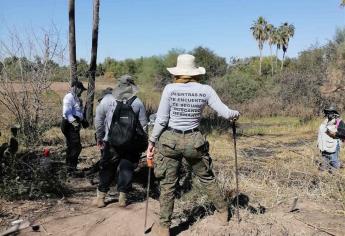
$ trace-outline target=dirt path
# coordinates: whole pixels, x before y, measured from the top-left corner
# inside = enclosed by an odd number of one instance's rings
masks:
[[[191,225],[185,222],[171,228],[171,234],[185,236],[194,235],[265,235],[343,235],[345,228],[343,217],[336,216],[325,213],[320,205],[308,202],[303,202],[297,206],[299,210],[290,214],[288,205],[277,208],[268,210],[268,212],[262,215],[254,215],[245,210],[241,210],[241,216],[242,220],[239,225],[236,220],[232,219],[226,227],[220,226],[217,220],[212,215],[204,218]],[[106,208],[98,209],[87,207],[86,210],[71,212],[67,210],[58,212],[52,216],[44,218],[38,221],[41,225],[41,232],[34,232],[28,228],[19,235],[28,236],[63,235],[70,236],[106,236],[110,235],[125,236],[153,235],[150,232],[144,235],[144,224],[145,202],[130,205],[125,208],[118,207],[117,203],[111,203]],[[157,216],[159,206],[158,201],[151,199],[149,204],[148,225],[151,226]]]
[[[248,209],[241,209],[240,213],[242,221],[239,225],[233,217],[226,227],[220,225],[210,211],[203,211],[207,214],[194,214],[198,212],[192,210],[196,205],[204,210],[201,194],[197,199],[177,199],[175,206],[175,212],[171,229],[171,235],[191,236],[260,235],[280,235],[284,236],[293,235],[333,235],[340,236],[345,234],[345,215],[343,201],[338,199],[321,197],[322,192],[315,190],[330,191],[324,184],[317,185],[317,181],[327,175],[318,172],[312,159],[301,159],[307,156],[313,157],[313,136],[309,134],[303,136],[299,134],[297,139],[294,135],[273,137],[267,136],[242,137],[239,139],[240,169],[241,173],[240,186],[250,199],[250,205],[255,207],[260,204],[266,207],[266,212],[262,214],[255,214]],[[3,202],[4,212],[14,212],[6,222],[20,218],[33,219],[41,226],[40,232],[34,232],[29,228],[23,231],[18,235],[31,236],[45,236],[49,235],[76,236],[135,236],[152,235],[149,233],[144,235],[145,190],[142,185],[135,185],[130,197],[131,204],[125,208],[118,207],[116,194],[111,194],[110,203],[104,209],[99,209],[89,206],[95,194],[96,185],[92,185],[85,179],[73,179],[68,185],[74,192],[66,198],[44,201]],[[220,137],[210,137],[211,147],[217,147],[210,151],[216,158],[214,164],[219,176],[223,182],[233,179],[230,171],[223,177],[221,170],[226,168],[233,169],[228,154],[232,144]],[[151,225],[158,218],[159,204],[157,200],[150,199],[148,225]],[[86,163],[91,157],[95,157],[98,152],[97,149],[90,148],[83,151],[81,160]],[[290,212],[294,196],[298,196],[298,200],[295,211]],[[258,170],[277,174],[265,176],[255,175]],[[293,170],[289,175],[279,177],[279,172],[285,172]],[[200,215],[197,219],[191,220],[190,216]],[[338,176],[344,175],[344,170],[340,170]],[[290,184],[282,190],[286,181]],[[309,177],[315,172],[316,179]],[[274,172],[275,166],[279,167],[278,172]],[[146,180],[146,176],[141,176],[141,180]],[[309,194],[304,192],[309,188]],[[304,169],[297,168],[304,165]],[[264,160],[264,164],[258,165]],[[328,186],[331,182],[325,182]]]
[[[113,203],[102,209],[89,209],[88,212],[78,213],[73,216],[66,216],[62,213],[58,216],[54,216],[44,219],[42,223],[46,231],[42,230],[39,232],[31,232],[28,230],[19,235],[33,236],[44,235],[50,234],[53,235],[79,236],[105,235],[117,235],[121,236],[140,235],[144,235],[144,226],[145,204],[143,203],[134,204],[130,205],[125,208],[118,207],[117,203]],[[158,206],[156,201],[150,201],[150,209],[148,217],[148,225],[152,225],[153,221],[154,209],[157,209]]]

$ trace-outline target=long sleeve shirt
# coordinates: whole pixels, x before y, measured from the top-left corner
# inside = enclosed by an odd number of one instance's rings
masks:
[[[336,120],[334,119],[330,121],[327,119],[325,119],[321,124],[319,128],[318,137],[318,147],[322,153],[323,152],[334,153],[336,150],[338,142],[339,144],[339,139],[330,137],[327,133],[327,130],[332,131],[330,132],[337,133]]]
[[[110,127],[112,120],[113,114],[116,108],[117,102],[113,95],[111,94],[106,94],[96,109],[95,124],[97,140],[109,141],[108,140],[108,135]],[[136,98],[131,105],[132,108],[135,113],[138,114],[139,121],[144,129],[148,122],[147,120],[145,107],[142,102],[139,98]]]
[[[162,132],[167,126],[171,128],[183,131],[193,129],[198,127],[200,123],[202,112],[206,105],[210,106],[214,110],[218,113],[218,115],[226,119],[233,118],[239,114],[237,111],[229,109],[225,104],[223,104],[219,97],[212,87],[208,85],[204,85],[196,82],[191,82],[187,83],[175,83],[167,85],[164,89],[159,106],[155,123],[150,139],[151,142],[156,142]]]
[[[78,116],[79,120],[83,120],[83,109],[81,100],[71,92],[67,94],[66,94],[63,100],[63,118],[67,119],[70,123],[71,123],[76,120],[76,116],[77,118]]]

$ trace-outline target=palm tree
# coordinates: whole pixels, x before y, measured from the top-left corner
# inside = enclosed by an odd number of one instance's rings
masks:
[[[254,21],[253,25],[249,28],[252,32],[253,36],[255,39],[257,41],[260,53],[260,61],[259,74],[261,77],[262,55],[263,46],[268,37],[268,35],[266,27],[267,27],[267,21],[261,16],[256,20],[258,21]]]
[[[288,47],[290,38],[294,37],[295,29],[294,25],[290,24],[286,22],[281,26],[281,27],[283,39],[283,43],[282,47],[283,51],[283,56],[281,65],[281,69],[282,71],[283,67],[286,51],[287,52]]]
[[[69,49],[70,69],[71,84],[78,80],[77,75],[77,71],[76,52],[76,47],[75,28],[75,0],[69,0]]]
[[[267,24],[266,28],[268,36],[268,42],[270,49],[271,61],[272,77],[274,73],[273,56],[272,50],[272,46],[275,42],[275,40],[274,36],[275,38],[276,28],[271,24]]]
[[[91,57],[89,70],[88,75],[89,79],[87,95],[86,110],[86,118],[90,125],[94,124],[93,123],[93,107],[94,103],[95,87],[95,78],[97,66],[97,56],[98,40],[99,18],[99,12],[100,0],[93,0],[93,19],[92,36],[92,40]]]
[[[276,28],[275,32],[274,30],[273,39],[273,44],[277,45],[276,46],[275,59],[275,68],[279,67],[278,66],[278,52],[282,47],[283,43],[284,45],[283,36],[282,29],[280,26],[279,28]]]

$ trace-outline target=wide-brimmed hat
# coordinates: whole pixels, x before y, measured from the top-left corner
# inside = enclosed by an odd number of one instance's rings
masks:
[[[113,94],[116,100],[127,100],[134,96],[139,90],[137,86],[136,86],[132,77],[133,76],[127,75],[122,75],[118,80],[117,86],[114,89]]]
[[[195,62],[195,58],[193,55],[187,54],[182,54],[177,57],[177,63],[176,67],[168,68],[167,69],[172,75],[181,76],[193,76],[202,75],[206,73],[206,71],[204,67],[196,67]]]
[[[340,114],[338,112],[335,104],[331,104],[331,105],[327,107],[324,109],[324,113],[333,113]]]

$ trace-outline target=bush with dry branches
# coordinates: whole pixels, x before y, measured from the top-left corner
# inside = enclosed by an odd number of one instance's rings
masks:
[[[6,109],[5,113],[8,114],[8,120],[13,120],[21,126],[21,130],[27,144],[37,143],[40,139],[41,134],[49,127],[52,119],[52,114],[50,114],[50,104],[46,102],[49,95],[49,91],[52,79],[58,71],[59,65],[54,61],[63,59],[64,48],[61,44],[58,31],[54,28],[53,30],[42,30],[41,32],[33,31],[30,34],[22,36],[17,32],[10,31],[7,39],[0,41],[0,104]]]

